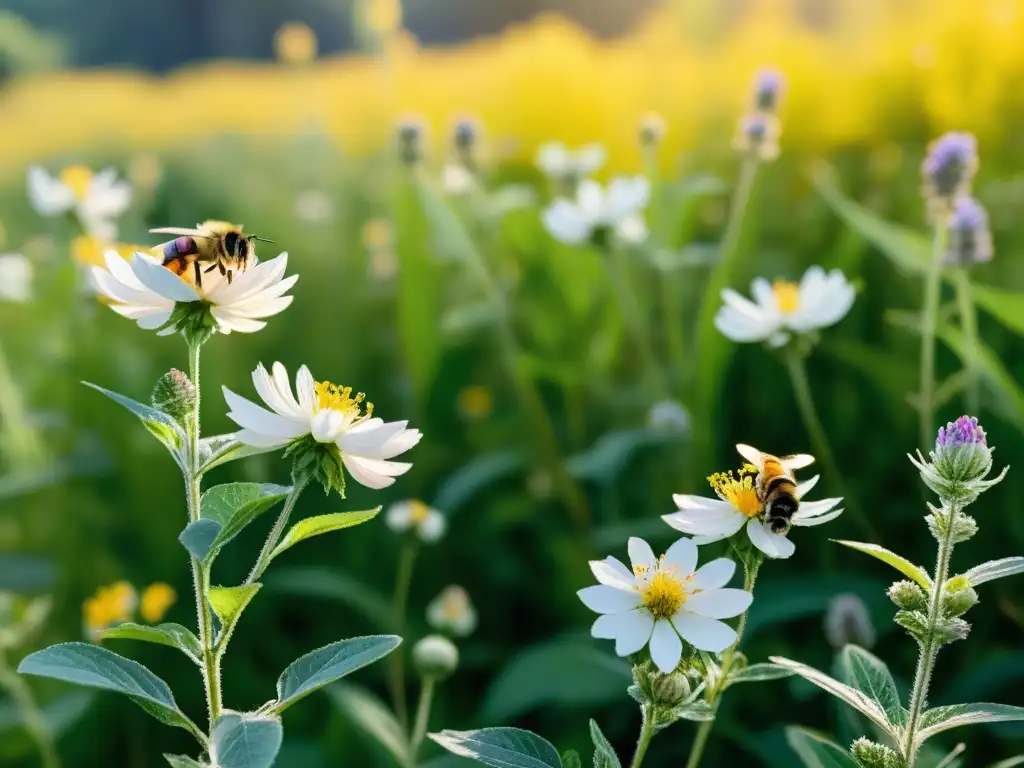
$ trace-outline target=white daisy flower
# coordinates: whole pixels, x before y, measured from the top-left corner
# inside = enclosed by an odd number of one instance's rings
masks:
[[[812,266],[804,274],[799,284],[778,280],[771,284],[763,278],[756,278],[751,284],[752,302],[728,287],[722,293],[723,304],[715,318],[715,326],[728,338],[737,342],[755,342],[766,341],[773,346],[782,346],[789,341],[791,333],[801,334],[834,325],[849,312],[855,297],[854,288],[839,269],[826,273],[820,266]]]
[[[15,302],[25,302],[31,299],[32,293],[33,266],[27,257],[21,254],[11,253],[7,254],[0,254],[0,300]]]
[[[603,231],[611,230],[622,242],[635,243],[646,239],[647,231],[641,212],[649,200],[650,189],[647,180],[640,176],[630,177],[617,177],[611,180],[606,191],[597,181],[585,180],[578,185],[576,201],[563,198],[555,199],[543,213],[543,221],[550,234],[557,239],[568,244],[581,244]]]
[[[433,543],[442,538],[447,528],[446,519],[441,512],[416,499],[395,502],[389,508],[385,517],[386,524],[395,532],[401,533],[413,528],[422,542]],[[409,447],[419,441],[419,432],[415,430],[405,430],[409,432],[415,432],[415,441]]]
[[[434,629],[447,632],[459,637],[465,637],[472,633],[477,625],[477,615],[466,590],[459,585],[449,585],[437,597],[428,604],[426,611],[427,621]]]
[[[454,196],[460,196],[466,194],[472,189],[474,182],[474,178],[472,172],[462,164],[456,163],[449,163],[443,168],[441,178],[441,184],[445,193]]]
[[[160,336],[176,332],[174,327],[163,327],[170,319],[178,303],[202,302],[207,307],[219,331],[226,334],[235,331],[247,333],[261,330],[267,323],[262,319],[279,313],[291,304],[293,297],[284,295],[297,281],[298,275],[284,276],[287,265],[287,252],[265,262],[259,262],[234,277],[230,284],[217,270],[204,274],[202,287],[162,266],[159,260],[147,254],[133,253],[130,263],[112,250],[105,253],[106,268],[90,267],[93,286],[97,292],[111,300],[110,306],[117,313],[136,321],[139,327],[150,330],[159,329]]]
[[[50,176],[45,170],[37,166],[29,167],[27,181],[28,196],[34,208],[40,215],[50,217],[74,212],[86,233],[105,241],[116,239],[117,229],[112,220],[119,216],[127,209],[132,197],[131,185],[126,181],[119,181],[113,167],[94,174],[88,167],[77,165],[65,168],[57,177]]]
[[[749,463],[737,473],[728,472],[711,475],[709,481],[718,498],[707,498],[694,495],[677,494],[672,496],[680,511],[662,516],[670,526],[693,537],[694,543],[703,544],[727,538],[739,532],[744,526],[752,543],[767,556],[773,558],[788,558],[795,552],[795,546],[787,537],[788,531],[776,534],[764,520],[764,502],[757,489],[756,477],[763,469],[763,454],[755,448],[741,444],[736,448]],[[830,498],[812,502],[803,502],[803,498],[820,480],[817,475],[797,485],[795,495],[801,502],[798,509],[790,518],[790,525],[804,527],[824,524],[838,517],[843,510],[834,508],[841,502],[842,498]],[[813,462],[813,457],[804,454],[783,459],[783,466],[790,470],[802,468]]]
[[[616,640],[616,654],[623,656],[633,655],[648,645],[652,661],[662,672],[668,674],[675,670],[681,658],[684,640],[697,649],[713,652],[723,651],[735,642],[737,635],[733,628],[718,620],[738,616],[748,609],[752,601],[752,594],[741,589],[724,588],[735,572],[736,564],[727,558],[714,560],[695,570],[698,558],[697,545],[689,539],[679,539],[658,559],[644,540],[632,536],[628,543],[632,572],[614,557],[590,563],[591,569],[600,584],[582,589],[577,593],[586,606],[601,615],[592,626],[592,635],[597,638]]]
[[[252,374],[255,390],[272,410],[268,410],[224,388],[225,398],[231,410],[227,415],[243,429],[234,435],[239,442],[254,447],[268,449],[284,446],[311,437],[316,443],[336,446],[345,467],[356,481],[369,488],[377,489],[390,486],[396,477],[406,473],[413,465],[389,460],[417,445],[422,435],[417,429],[407,429],[407,421],[387,422],[372,416],[373,408],[362,393],[354,394],[351,387],[339,387],[327,381],[316,382],[305,365],[300,368],[296,377],[297,400],[293,393],[285,366],[274,362],[272,377],[261,363]]]
[[[547,143],[539,148],[536,158],[536,164],[544,174],[558,180],[586,178],[602,167],[605,161],[605,150],[600,144],[592,143],[575,150],[570,149],[560,143]]]

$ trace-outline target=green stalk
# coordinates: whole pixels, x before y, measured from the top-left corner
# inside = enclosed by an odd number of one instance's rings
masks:
[[[42,768],[60,768],[60,761],[52,735],[26,681],[9,666],[5,653],[0,649],[0,688],[7,691],[14,703],[26,731],[35,744],[40,755]]]
[[[261,550],[254,566],[246,580],[244,585],[250,585],[256,582],[264,572],[269,564],[270,558],[283,536],[291,515],[298,500],[309,480],[308,474],[295,479],[291,490],[286,499],[282,510]]]
[[[407,606],[415,562],[419,549],[419,542],[414,532],[408,534],[402,549],[397,570],[392,609],[394,632],[403,637],[407,626]],[[389,682],[396,715],[405,733],[408,729],[408,709],[405,685],[404,654],[400,652],[389,654]]]
[[[936,642],[935,629],[940,615],[943,590],[948,575],[953,547],[952,537],[955,521],[959,512],[957,504],[953,501],[948,508],[949,518],[945,534],[939,542],[936,568],[932,584],[926,635],[921,647],[908,709],[909,713],[903,752],[906,762],[907,768],[914,768],[917,750],[915,742],[920,725],[921,717],[926,706],[929,686],[941,644]]]
[[[785,354],[787,368],[793,388],[794,394],[803,422],[812,442],[816,456],[820,458],[835,487],[837,487],[844,500],[845,508],[850,512],[865,536],[874,541],[880,540],[878,533],[867,517],[843,487],[842,477],[824,428],[815,407],[808,379],[803,355],[791,345]]]
[[[964,368],[967,378],[966,404],[968,413],[978,414],[980,407],[980,382],[979,349],[977,322],[977,310],[973,299],[971,283],[967,271],[960,268],[955,274],[957,298],[964,344]]]
[[[433,696],[435,688],[435,682],[433,678],[427,677],[423,679],[414,727],[408,750],[409,766],[415,766],[419,749],[425,737],[428,727]]]
[[[649,706],[642,707],[642,726],[634,756],[630,764],[630,768],[640,768],[654,734],[654,713],[650,710]]]
[[[213,630],[211,609],[207,598],[209,587],[209,573],[194,556],[191,560],[200,644],[202,648],[202,675],[207,704],[210,729],[221,713],[222,705],[221,682],[217,657],[213,644]],[[200,418],[200,353],[202,341],[194,340],[189,342],[189,376],[195,388],[195,403],[187,428],[189,442],[188,461],[188,470],[185,477],[186,497],[190,521],[194,522],[200,519],[201,481],[202,477],[199,468]]]
[[[946,246],[947,232],[947,216],[939,215],[935,224],[932,251],[925,282],[924,300],[921,321],[920,390],[919,406],[920,436],[920,448],[925,451],[934,438],[935,348],[936,328],[941,289],[942,262]]]

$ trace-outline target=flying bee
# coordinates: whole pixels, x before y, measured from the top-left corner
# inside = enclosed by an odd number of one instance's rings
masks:
[[[169,227],[150,229],[151,233],[179,235],[175,239],[154,247],[163,259],[163,265],[178,275],[184,275],[191,264],[196,285],[202,287],[202,274],[211,272],[216,269],[231,283],[235,272],[241,273],[246,270],[249,260],[255,256],[253,241],[274,242],[254,235],[244,235],[241,227],[222,221],[209,220],[197,225],[195,229]]]
[[[762,504],[764,519],[773,533],[784,534],[789,530],[793,516],[799,508],[799,499],[796,493],[797,487],[793,471],[809,466],[815,459],[810,455],[802,454],[780,457],[762,452],[748,445],[740,444],[736,446],[739,453],[758,470],[755,482],[755,489]]]

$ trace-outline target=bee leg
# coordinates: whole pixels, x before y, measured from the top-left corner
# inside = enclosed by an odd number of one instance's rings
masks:
[[[226,278],[229,285],[232,283],[233,274],[231,270],[226,271]]]
[[[197,287],[202,288],[202,271],[200,265],[198,261],[194,261],[193,264],[195,279]]]
[[[218,267],[215,263],[203,271],[206,273],[209,273],[213,271]]]

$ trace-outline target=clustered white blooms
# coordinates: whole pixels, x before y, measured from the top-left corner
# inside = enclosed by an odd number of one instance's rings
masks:
[[[117,230],[114,220],[126,210],[131,201],[132,193],[131,185],[126,181],[118,180],[116,172],[112,167],[94,174],[88,167],[77,165],[66,168],[55,178],[38,166],[29,167],[27,179],[28,196],[34,208],[40,215],[51,217],[71,213],[75,214],[86,233],[104,241],[111,241],[116,238]]]
[[[648,646],[653,663],[665,674],[672,672],[682,659],[682,639],[701,651],[721,652],[736,640],[736,630],[718,619],[737,617],[751,605],[752,595],[745,590],[725,587],[734,574],[736,564],[726,557],[714,560],[697,569],[698,546],[689,539],[679,539],[660,557],[656,557],[648,542],[634,537],[629,539],[628,548],[632,571],[614,557],[590,563],[591,569],[600,584],[582,589],[577,593],[586,606],[600,615],[592,627],[593,637],[616,640],[615,651],[620,656],[629,656]]]
[[[695,495],[677,494],[673,498],[680,510],[662,517],[670,526],[693,537],[698,544],[714,542],[735,535],[745,526],[748,537],[755,547],[770,558],[788,558],[795,552],[795,546],[787,537],[788,532],[776,533],[764,519],[764,503],[756,486],[756,476],[763,468],[763,454],[753,447],[741,444],[736,447],[742,457],[750,463],[737,473],[727,472],[713,475],[708,479],[718,498],[707,498]],[[795,494],[801,504],[790,520],[790,525],[804,527],[824,524],[838,517],[844,510],[836,508],[842,498],[829,498],[812,502],[803,501],[803,497],[814,488],[819,479],[817,475],[797,485]],[[783,458],[783,466],[790,470],[799,469],[813,462],[813,457],[806,455]]]
[[[463,587],[456,585],[449,585],[428,604],[426,611],[427,621],[436,630],[447,632],[458,637],[463,637],[472,633],[477,625],[477,615],[467,592]]]
[[[536,164],[545,175],[557,180],[579,180],[589,176],[601,168],[605,161],[605,150],[600,144],[592,143],[575,150],[567,148],[564,144],[553,142],[542,145],[539,149],[536,158]]]
[[[598,182],[587,179],[578,184],[575,200],[560,197],[553,201],[543,213],[543,221],[548,232],[557,239],[568,244],[580,244],[609,231],[622,242],[632,244],[641,242],[647,238],[647,229],[642,213],[649,200],[650,192],[648,181],[641,176],[613,178],[605,190]]]
[[[417,499],[409,499],[393,503],[389,508],[385,517],[386,524],[395,532],[402,533],[412,529],[422,542],[433,543],[441,539],[446,531],[447,525],[444,515],[439,511]]]
[[[715,317],[715,327],[728,338],[737,342],[766,342],[777,347],[786,344],[793,333],[804,334],[835,324],[849,312],[855,297],[855,290],[839,269],[826,273],[820,266],[813,266],[806,271],[799,284],[783,281],[769,282],[763,278],[756,278],[751,284],[752,301],[729,288],[722,291],[722,298],[725,303]]]
[[[26,302],[32,297],[33,266],[26,256],[16,253],[9,253],[0,255],[0,300],[15,302]]]
[[[296,377],[297,400],[293,393],[285,366],[275,361],[271,375],[261,363],[251,375],[255,389],[271,410],[262,407],[224,387],[224,394],[231,411],[226,415],[242,428],[235,436],[240,443],[262,449],[282,447],[310,437],[319,444],[336,446],[343,464],[356,481],[369,488],[378,489],[390,486],[396,477],[406,473],[413,465],[390,460],[416,445],[422,436],[419,430],[407,428],[408,421],[386,422],[372,415],[373,409],[362,393],[353,394],[352,387],[340,387],[328,381],[316,382],[306,365],[300,368]]]
[[[110,301],[110,308],[125,317],[136,321],[140,328],[157,330],[162,335],[174,333],[176,328],[168,325],[178,303],[201,302],[207,306],[219,332],[227,334],[233,331],[249,333],[262,329],[266,324],[263,318],[278,314],[291,304],[293,297],[284,295],[298,281],[298,275],[286,276],[287,252],[265,262],[256,263],[229,282],[215,270],[204,275],[201,288],[186,276],[180,276],[162,266],[160,260],[148,254],[134,253],[129,262],[112,250],[105,254],[106,268],[92,267],[90,271],[94,288]]]

